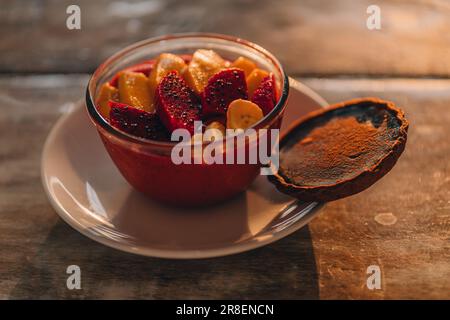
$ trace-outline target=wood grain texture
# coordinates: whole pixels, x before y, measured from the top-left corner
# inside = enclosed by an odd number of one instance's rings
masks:
[[[393,101],[403,108],[410,123],[406,150],[394,168],[388,175],[366,191],[350,198],[330,203],[321,216],[310,224],[318,268],[320,289],[324,284],[327,289],[321,291],[321,298],[340,298],[343,291],[347,298],[384,298],[391,299],[420,298],[450,298],[450,165],[449,160],[450,146],[448,142],[450,117],[450,80],[390,80],[382,81],[360,80],[313,80],[306,82],[317,90],[331,103],[359,96],[376,96]],[[370,264],[379,265],[384,275],[382,286],[383,290],[373,292],[365,289],[366,275],[361,271]]]
[[[366,0],[342,0],[338,1],[320,0],[282,0],[278,1],[222,0],[211,1],[201,0],[188,1],[167,0],[133,1],[81,0],[77,1],[31,0],[24,3],[18,0],[3,0],[0,7],[0,29],[3,37],[0,43],[0,72],[92,72],[101,61],[125,46],[140,40],[169,33],[188,32],[214,32],[234,35],[256,42],[273,52],[283,63],[290,75],[374,75],[429,76],[446,77],[450,74],[450,4],[444,0],[380,0],[375,2],[381,9],[381,30],[368,30],[366,26],[367,8],[374,1]],[[66,6],[76,3],[81,7],[81,30],[70,30],[66,29]]]
[[[448,141],[450,134],[450,80],[400,80],[303,79],[331,102],[362,96],[377,96],[394,101],[404,108],[411,123],[406,151],[392,172],[374,186],[358,195],[328,204],[322,212],[309,226],[274,244],[246,253],[223,258],[193,261],[174,261],[139,257],[113,250],[87,239],[61,221],[47,200],[40,182],[40,156],[45,138],[57,118],[70,108],[72,102],[82,97],[87,75],[29,76],[0,77],[0,233],[0,298],[260,298],[326,298],[449,298],[450,272],[450,148]],[[66,266],[78,264],[82,270],[82,291],[66,290]],[[374,263],[382,269],[382,290],[369,291],[366,286],[366,268]]]

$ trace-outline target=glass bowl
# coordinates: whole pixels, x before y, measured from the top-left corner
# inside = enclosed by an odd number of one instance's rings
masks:
[[[115,54],[99,66],[92,76],[88,84],[86,94],[86,106],[90,117],[98,132],[107,151],[124,178],[137,190],[156,200],[179,206],[200,206],[213,204],[227,199],[245,190],[260,173],[261,164],[216,164],[176,164],[172,161],[171,154],[172,149],[177,142],[168,142],[154,141],[133,136],[114,128],[98,112],[94,102],[101,85],[111,79],[118,72],[128,67],[156,57],[160,54],[166,52],[183,55],[190,55],[200,48],[213,50],[226,59],[231,61],[241,56],[251,59],[260,67],[273,73],[275,78],[279,98],[273,110],[252,127],[258,132],[261,129],[280,129],[283,114],[287,101],[289,87],[288,78],[278,60],[269,52],[256,44],[237,38],[223,35],[198,33],[172,35],[149,39],[132,45]],[[232,152],[239,152],[238,148],[251,148],[247,140],[245,145],[237,145]],[[234,138],[229,136],[223,140]]]

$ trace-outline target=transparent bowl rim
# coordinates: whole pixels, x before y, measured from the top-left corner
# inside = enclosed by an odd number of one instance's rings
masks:
[[[95,99],[91,90],[93,84],[107,66],[118,61],[125,55],[131,52],[147,45],[164,41],[172,41],[191,38],[196,39],[216,39],[243,45],[262,53],[279,70],[282,80],[281,94],[279,99],[273,109],[267,115],[250,128],[257,129],[264,128],[273,123],[284,108],[286,104],[289,92],[289,83],[288,78],[281,64],[270,52],[258,45],[244,39],[227,35],[211,33],[177,33],[151,38],[137,42],[128,46],[111,56],[98,67],[92,75],[89,80],[86,91],[86,106],[89,114],[94,123],[121,140],[124,140],[141,145],[171,148],[179,142],[173,141],[158,141],[137,137],[117,129],[101,116],[95,105]],[[225,140],[235,138],[237,136],[225,137]]]

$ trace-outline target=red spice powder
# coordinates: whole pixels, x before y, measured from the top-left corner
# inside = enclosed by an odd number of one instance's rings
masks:
[[[286,180],[299,186],[308,185],[331,185],[343,180],[351,179],[363,171],[371,168],[388,152],[392,145],[391,133],[388,127],[386,114],[381,123],[374,123],[370,120],[362,121],[353,115],[332,117],[319,125],[315,126],[306,133],[302,131],[295,133],[293,138],[296,142],[283,148],[280,154],[280,168],[279,172]]]

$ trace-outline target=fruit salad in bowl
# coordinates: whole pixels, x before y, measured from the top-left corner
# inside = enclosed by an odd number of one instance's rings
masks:
[[[156,200],[182,206],[208,205],[225,200],[246,189],[260,173],[261,163],[249,161],[223,161],[209,162],[193,150],[197,145],[204,146],[214,143],[224,143],[235,138],[245,130],[251,129],[257,132],[280,127],[288,93],[288,83],[287,78],[278,60],[264,49],[252,43],[228,36],[205,34],[187,34],[162,37],[141,42],[124,49],[109,59],[98,68],[89,82],[86,98],[88,112],[111,158],[127,181],[136,189]],[[219,156],[222,160],[233,158],[240,150],[247,154],[268,136],[260,137],[252,144],[249,138],[242,144],[231,144],[232,148],[222,148]],[[180,132],[190,135],[188,154],[184,152],[183,157],[192,158],[192,161],[174,161],[174,151],[179,142]]]

